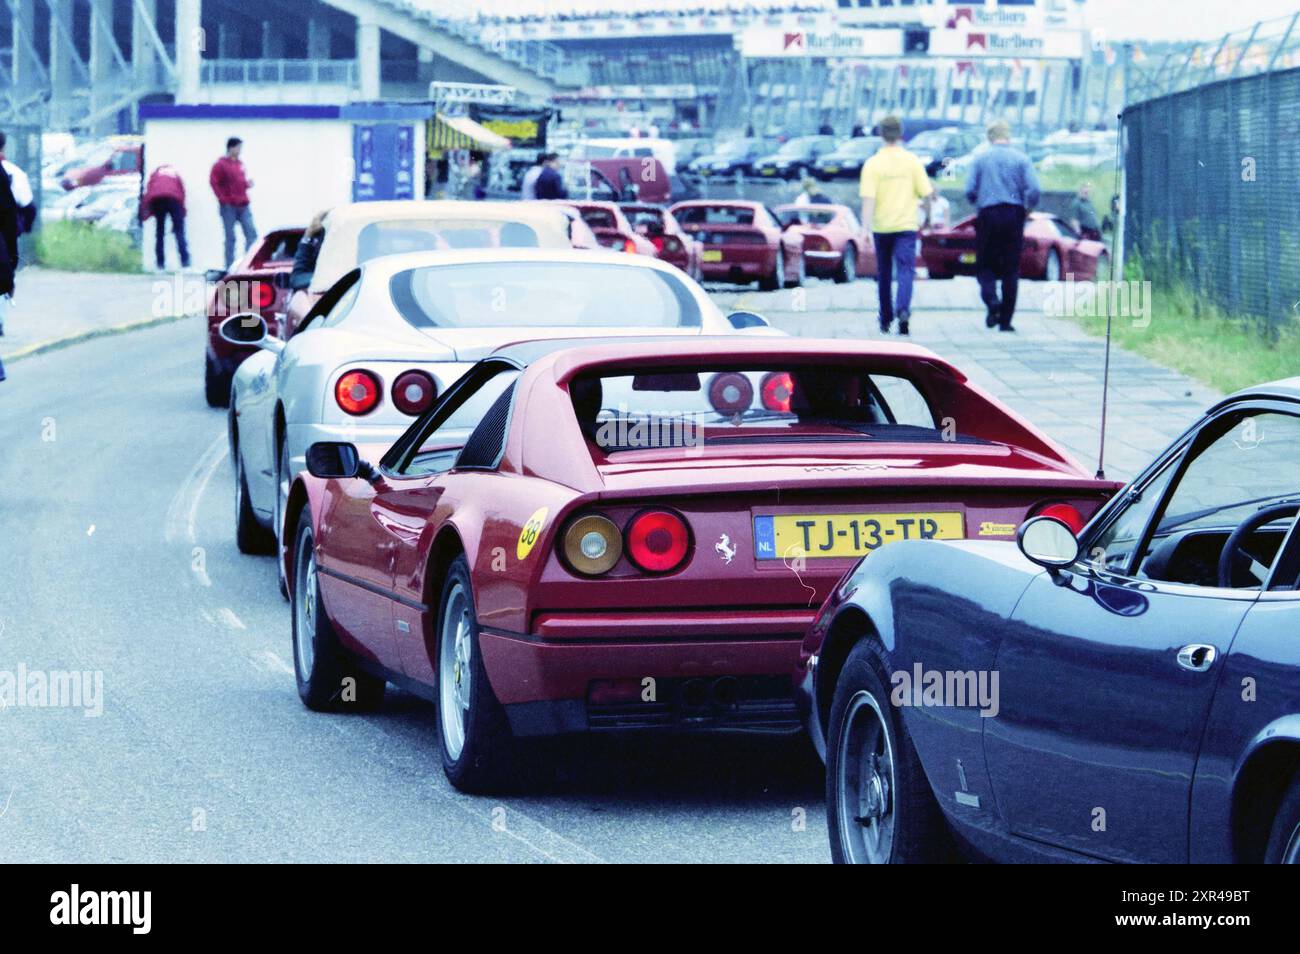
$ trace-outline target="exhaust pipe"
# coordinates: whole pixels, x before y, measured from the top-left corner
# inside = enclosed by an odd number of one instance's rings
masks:
[[[721,677],[714,681],[711,688],[711,700],[714,705],[721,708],[734,708],[737,704],[740,692],[740,685],[736,677]]]
[[[707,705],[710,695],[710,689],[707,683],[701,679],[691,679],[682,685],[681,692],[681,701],[684,708],[701,709]]]

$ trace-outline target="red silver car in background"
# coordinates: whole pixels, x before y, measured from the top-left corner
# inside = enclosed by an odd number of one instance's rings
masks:
[[[803,236],[785,231],[776,215],[761,203],[741,200],[692,200],[675,204],[669,210],[684,230],[698,240],[702,245],[701,263],[703,280],[743,284],[757,282],[761,290],[801,286],[804,276]]]
[[[1066,453],[936,355],[912,345],[741,336],[528,341],[502,347],[472,367],[391,446],[313,443],[288,495],[284,559],[291,590],[295,667],[300,697],[313,710],[377,707],[389,680],[436,703],[443,768],[456,787],[483,792],[509,782],[518,737],[607,730],[796,729],[796,677],[804,635],[832,587],[864,554],[905,539],[1012,539],[1021,521],[1047,509],[1082,521],[1104,502],[1113,486],[1093,479]]]
[[[1058,281],[1071,274],[1078,281],[1109,280],[1110,258],[1104,242],[1083,239],[1063,218],[1035,211],[1026,219],[1019,277],[1034,280]],[[976,251],[975,216],[969,216],[946,230],[930,230],[922,233],[922,257],[931,279],[949,279],[957,275],[974,275],[976,271]]]
[[[259,237],[245,255],[234,263],[229,271],[209,270],[204,278],[214,286],[207,302],[207,341],[205,357],[205,396],[210,407],[225,407],[229,405],[232,376],[240,363],[259,349],[254,345],[237,345],[223,338],[218,331],[221,323],[228,318],[243,313],[258,315],[266,321],[269,335],[283,336],[283,318],[290,292],[289,281],[298,244],[304,232],[302,228],[272,230]]]
[[[838,283],[852,282],[859,277],[876,277],[877,264],[872,235],[860,222],[855,212],[849,206],[815,203],[803,206],[792,204],[777,206],[774,211],[789,234],[803,235],[803,250],[807,274],[814,277],[831,278]]]
[[[604,248],[636,254],[655,256],[657,251],[653,244],[635,230],[618,205],[612,202],[567,200],[562,203],[576,209]]]
[[[109,140],[85,158],[80,164],[67,169],[61,176],[60,183],[64,190],[71,191],[80,187],[97,185],[107,180],[130,181],[122,177],[142,177],[143,144],[136,136]]]
[[[671,212],[661,207],[647,204],[635,204],[623,203],[620,207],[636,231],[652,243],[659,258],[680,268],[697,281],[702,280],[701,261],[702,250],[699,242],[683,230]]]

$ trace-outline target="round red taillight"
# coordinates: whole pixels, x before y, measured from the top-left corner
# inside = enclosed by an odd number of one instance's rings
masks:
[[[429,374],[418,370],[410,370],[399,375],[392,385],[391,394],[393,403],[402,413],[414,416],[423,413],[432,403],[437,394],[436,384]]]
[[[770,411],[789,413],[791,409],[794,389],[794,380],[788,372],[771,372],[764,377],[761,384],[761,392],[763,407]]]
[[[381,390],[379,381],[375,375],[366,370],[354,370],[346,373],[340,377],[335,386],[336,401],[341,409],[352,415],[363,415],[374,409],[379,402]]]
[[[662,252],[667,246],[667,240],[661,235],[651,236],[650,240],[654,246],[657,252]]]
[[[623,244],[623,252],[631,254],[637,254],[639,250],[638,246],[634,239],[628,237]]]
[[[1072,505],[1065,503],[1053,503],[1041,508],[1034,516],[1055,518],[1066,524],[1077,535],[1084,529],[1086,522],[1079,510]]]
[[[625,533],[627,555],[636,566],[649,572],[666,573],[678,568],[685,560],[689,550],[689,531],[682,518],[668,511],[652,510],[641,513],[632,519]]]
[[[273,286],[264,282],[256,282],[254,285],[254,297],[257,307],[264,310],[272,307],[276,299],[276,293]]]
[[[728,372],[715,375],[709,384],[708,393],[710,404],[719,414],[729,416],[749,409],[752,403],[754,392],[753,386],[746,375],[736,372]]]

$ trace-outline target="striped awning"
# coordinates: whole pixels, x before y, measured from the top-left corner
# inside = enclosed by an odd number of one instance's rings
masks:
[[[486,128],[467,116],[446,116],[442,114],[435,114],[430,133],[429,149],[436,150],[467,149],[481,151],[492,151],[510,148],[510,140]]]

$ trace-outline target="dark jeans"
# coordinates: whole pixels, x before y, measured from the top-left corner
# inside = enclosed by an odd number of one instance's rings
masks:
[[[155,247],[156,263],[159,270],[165,269],[165,249],[164,244],[166,220],[169,216],[182,267],[188,268],[190,264],[190,257],[185,234],[185,213],[182,206],[177,200],[168,198],[155,198],[150,201],[149,211],[155,220]]]
[[[917,233],[913,231],[890,233],[873,233],[877,260],[877,279],[879,298],[880,322],[887,324],[893,320],[895,314],[909,312],[914,280],[917,243]],[[896,303],[893,298],[892,287],[895,269],[897,271],[898,289]]]
[[[980,209],[976,221],[976,271],[982,299],[987,307],[996,310],[1002,327],[1010,327],[1015,312],[1024,229],[1027,213],[1022,206],[1011,204],[999,204]],[[1000,306],[997,285],[1001,282]]]

